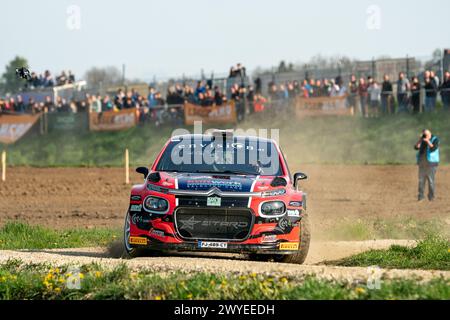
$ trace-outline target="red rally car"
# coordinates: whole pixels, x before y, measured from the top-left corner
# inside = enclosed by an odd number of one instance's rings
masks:
[[[216,130],[211,134],[174,136],[165,145],[151,168],[140,167],[135,170],[144,175],[144,182],[132,188],[129,208],[125,218],[124,235],[125,249],[129,256],[136,257],[150,251],[205,251],[239,253],[248,254],[252,259],[296,263],[304,263],[308,252],[310,239],[308,218],[306,211],[306,194],[299,190],[299,181],[308,178],[304,173],[297,173],[292,177],[280,148],[275,141],[258,137],[236,136],[229,132]]]

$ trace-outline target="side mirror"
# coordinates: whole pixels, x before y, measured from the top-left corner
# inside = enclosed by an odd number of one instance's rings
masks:
[[[298,182],[301,180],[305,180],[308,179],[307,175],[304,173],[299,172],[294,174],[294,186],[297,190],[298,186]]]
[[[149,169],[146,167],[138,167],[137,169],[136,167],[136,172],[144,175],[144,179],[148,176],[149,172]]]

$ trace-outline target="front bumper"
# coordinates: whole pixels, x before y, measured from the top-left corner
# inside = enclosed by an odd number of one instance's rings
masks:
[[[145,237],[149,240],[146,245],[132,245],[133,247],[164,252],[184,252],[188,251],[205,252],[231,253],[242,254],[248,254],[289,255],[299,252],[296,250],[280,250],[280,243],[254,244],[242,244],[226,243],[227,247],[225,248],[203,248],[198,244],[202,241],[175,243],[168,243],[157,241],[148,237]]]
[[[282,217],[274,217],[268,218],[257,215],[259,201],[250,206],[249,198],[231,198],[223,200],[222,206],[217,208],[207,207],[206,198],[202,197],[193,197],[177,196],[177,199],[168,199],[171,207],[170,211],[165,214],[154,214],[144,211],[140,205],[130,206],[129,211],[131,217],[130,236],[136,238],[136,242],[129,241],[130,246],[158,251],[188,251],[211,252],[268,254],[287,255],[297,253],[299,248],[300,232],[301,209],[297,209],[297,215],[286,214]],[[199,245],[206,242],[214,246]]]

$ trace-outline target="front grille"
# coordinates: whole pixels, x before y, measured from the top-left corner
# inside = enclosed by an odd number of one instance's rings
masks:
[[[206,208],[178,208],[175,213],[175,223],[177,231],[180,237],[186,240],[218,240],[243,241],[247,239],[250,233],[253,222],[253,215],[250,209]]]
[[[181,207],[207,207],[207,197],[203,196],[178,196],[178,205]],[[249,199],[248,197],[221,197],[221,208],[248,208]]]

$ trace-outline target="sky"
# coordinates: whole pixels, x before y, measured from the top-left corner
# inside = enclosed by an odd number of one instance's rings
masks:
[[[278,64],[280,60],[297,63],[318,54],[326,56],[343,55],[365,60],[385,54],[394,57],[430,55],[435,48],[450,47],[450,1],[446,0],[370,0],[313,1],[289,0],[174,0],[168,1],[140,0],[27,0],[3,0],[0,5],[0,74],[5,66],[16,54],[27,58],[31,69],[39,73],[48,68],[54,73],[69,69],[79,76],[92,67],[115,66],[121,69],[125,63],[127,78],[160,79],[171,77],[199,75],[202,68],[208,76],[213,71],[218,75],[227,73],[231,65],[241,62],[251,71],[259,66],[267,68]]]

